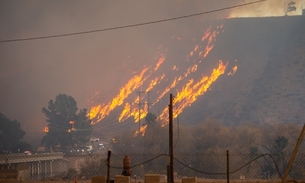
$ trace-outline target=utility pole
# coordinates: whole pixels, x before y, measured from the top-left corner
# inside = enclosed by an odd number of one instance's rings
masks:
[[[146,102],[142,103],[140,102],[141,98],[142,97],[140,97],[143,92],[144,95],[145,91],[138,91],[137,94],[138,92],[139,101],[138,105],[139,111],[138,110],[139,114],[138,116],[139,124],[139,132],[141,127],[140,120],[141,113],[140,115],[141,112],[140,109],[141,109],[141,105],[145,104],[144,105],[148,104],[147,105],[147,113],[149,113],[150,104],[151,104],[149,101],[149,97],[150,91],[146,92],[147,94],[147,103]]]
[[[107,163],[107,174],[106,183],[110,183],[110,164],[111,150],[108,150]]]
[[[150,104],[153,104],[151,103],[150,102],[150,91],[146,92],[147,94],[147,113],[149,113]]]
[[[141,98],[140,97],[141,93],[146,93],[143,91],[138,91],[138,93],[137,91],[139,100],[138,107],[138,113],[139,111],[138,117],[139,129],[139,133],[141,128],[140,119],[140,115],[141,117],[140,113],[141,105],[144,104],[140,102]]]
[[[230,174],[229,161],[229,150],[226,151],[227,163],[227,173],[226,171],[227,177],[227,183],[231,182],[230,181]]]
[[[292,154],[289,162],[285,171],[284,175],[283,175],[281,183],[285,183],[291,167],[297,153],[303,139],[305,130],[305,124],[304,124],[301,132],[297,141],[296,145]]]
[[[150,92],[148,90],[147,95],[148,99],[147,100],[147,110],[148,112],[146,113],[149,113],[149,104],[150,106],[149,100],[149,96]]]
[[[174,95],[170,94],[170,98],[169,111],[169,154],[170,158],[169,156],[168,174],[168,183],[174,183],[173,159],[173,96]]]
[[[159,106],[160,98],[158,98],[157,108],[158,112],[158,120],[159,118],[160,113]]]

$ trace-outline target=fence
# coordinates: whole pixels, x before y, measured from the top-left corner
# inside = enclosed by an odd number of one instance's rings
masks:
[[[169,161],[169,156],[166,154],[122,154],[112,153],[108,160],[107,152],[102,153],[86,154],[63,154],[62,158],[51,159],[49,154],[45,160],[46,154],[24,155],[22,162],[19,154],[15,154],[20,160],[19,162],[15,161],[14,154],[10,154],[10,162],[4,155],[0,155],[0,182],[10,183],[43,182],[74,182],[76,177],[79,183],[89,183],[92,176],[106,176],[108,173],[110,178],[121,175],[123,170],[123,160],[126,155],[131,158],[131,166],[132,174],[130,177],[131,182],[143,182],[145,174],[160,174],[161,182],[166,182],[167,168]],[[289,161],[291,154],[263,154],[255,156],[248,154],[231,154],[227,156],[226,151],[222,153],[204,154],[174,154],[174,178],[175,182],[181,182],[182,177],[196,177],[199,182],[226,182],[227,178],[227,171],[229,167],[229,176],[230,182],[280,182]],[[304,154],[298,154],[295,159],[288,178],[289,181],[300,182],[305,182],[305,158]],[[110,162],[109,167],[107,162]]]

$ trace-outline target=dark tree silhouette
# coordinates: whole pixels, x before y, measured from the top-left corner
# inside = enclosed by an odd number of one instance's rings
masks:
[[[91,121],[87,116],[87,109],[82,109],[78,111],[77,104],[73,97],[64,94],[60,94],[56,97],[55,101],[51,100],[49,101],[48,108],[43,107],[42,111],[46,116],[48,124],[47,127],[46,134],[41,141],[44,146],[45,144],[47,148],[54,148],[59,146],[61,150],[65,150],[68,147],[73,147],[76,145],[83,145],[89,141],[89,136],[92,131],[92,126],[90,125]]]
[[[24,136],[26,133],[25,131],[21,129],[20,124],[18,121],[8,119],[4,114],[0,113],[0,152],[2,153],[15,152],[21,152],[25,150],[25,149],[30,150],[31,146],[28,143],[20,141]]]
[[[157,118],[155,114],[151,113],[148,113],[145,118],[145,121],[147,125],[151,125],[151,124],[155,123]]]

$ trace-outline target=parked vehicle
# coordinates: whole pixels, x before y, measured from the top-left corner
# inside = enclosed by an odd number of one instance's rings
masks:
[[[27,150],[23,153],[27,155],[31,155],[31,152],[28,150]]]
[[[87,152],[91,152],[93,150],[93,146],[91,145],[87,146],[86,145],[86,150]]]
[[[91,143],[93,141],[99,141],[99,138],[95,137],[91,137],[90,139]]]

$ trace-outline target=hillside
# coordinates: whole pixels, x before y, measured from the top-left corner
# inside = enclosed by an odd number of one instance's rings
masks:
[[[197,100],[185,109],[179,116],[179,122],[183,124],[196,124],[211,119],[216,120],[226,125],[241,124],[248,122],[262,123],[285,122],[292,122],[297,124],[304,123],[305,115],[303,111],[305,107],[305,84],[304,80],[305,76],[305,29],[305,16],[288,16],[286,17],[242,18],[227,19],[205,22],[204,27],[223,25],[223,30],[216,38],[215,46],[204,61],[203,66],[195,74],[194,79],[198,80],[204,75],[209,75],[216,62],[220,60],[228,63],[227,70],[210,86],[209,90],[202,95],[198,96]],[[102,123],[97,124],[93,134],[102,138],[112,136],[120,130],[128,129],[135,130],[139,129],[139,124],[131,117],[121,123],[117,121],[117,116],[119,116],[120,110],[116,110],[110,116],[105,118]],[[187,44],[181,44],[177,52],[173,49],[168,51],[168,57],[172,60],[178,60],[185,57],[187,48]],[[238,68],[234,75],[228,76],[229,71],[235,64]],[[169,102],[169,95],[166,94],[163,101],[167,106]],[[150,110],[157,115],[156,105]],[[144,119],[142,119],[140,124],[144,124]],[[176,91],[172,90],[174,96]],[[177,46],[172,43],[172,46]],[[176,64],[181,63],[177,61]]]
[[[305,84],[304,80],[305,76],[305,16],[254,18],[244,18],[221,20],[226,28],[225,32],[218,36],[217,42],[212,54],[221,55],[223,59],[235,60],[239,70],[232,77],[222,77],[212,85],[211,90],[200,98],[180,116],[180,121],[188,123],[197,123],[209,118],[217,119],[225,124],[239,124],[248,121],[260,123],[267,122],[286,122],[303,123],[305,118]]]

